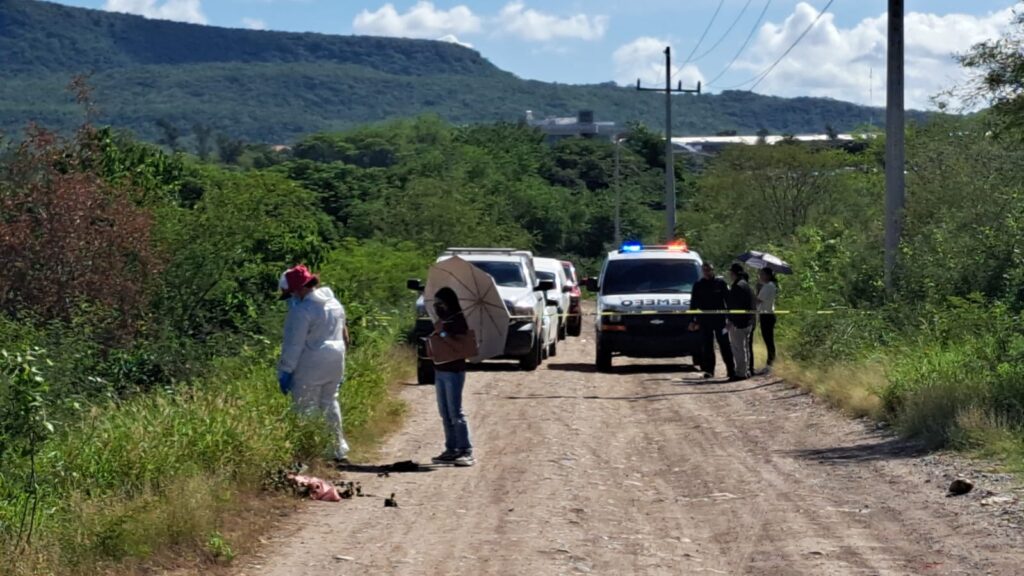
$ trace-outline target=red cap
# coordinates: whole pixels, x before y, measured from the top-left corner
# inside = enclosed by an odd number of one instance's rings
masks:
[[[289,291],[293,293],[302,288],[317,278],[303,265],[298,265],[286,271],[285,276]]]

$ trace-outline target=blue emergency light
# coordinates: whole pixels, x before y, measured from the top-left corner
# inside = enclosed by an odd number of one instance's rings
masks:
[[[620,248],[620,252],[627,253],[633,253],[642,251],[643,247],[642,243],[636,242],[625,242]]]

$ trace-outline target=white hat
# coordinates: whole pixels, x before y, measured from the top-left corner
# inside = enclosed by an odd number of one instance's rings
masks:
[[[289,291],[289,288],[286,276],[287,274],[287,270],[282,273],[280,277],[278,286],[280,290],[287,292]]]

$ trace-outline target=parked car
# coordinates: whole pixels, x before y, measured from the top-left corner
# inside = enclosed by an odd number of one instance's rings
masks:
[[[554,289],[545,293],[545,297],[554,302],[557,308],[556,329],[557,339],[562,340],[566,339],[567,317],[570,306],[570,295],[571,287],[560,261],[552,258],[534,258],[534,264],[539,278],[544,281],[554,282]]]
[[[506,248],[448,248],[437,258],[439,262],[457,255],[488,273],[494,279],[511,317],[503,358],[517,359],[523,370],[535,370],[542,362],[546,344],[543,332],[543,322],[547,306],[543,291],[553,289],[553,284],[538,281],[531,252]],[[407,282],[407,287],[421,293],[416,302],[417,320],[414,331],[418,354],[418,383],[427,384],[435,382],[433,364],[426,351],[426,338],[433,332],[433,324],[426,310],[425,299],[422,293],[425,287],[420,279],[412,279]]]
[[[563,261],[561,262],[567,278],[571,285],[569,293],[570,301],[566,323],[567,335],[577,337],[581,335],[582,329],[582,302],[581,283],[575,267],[573,263],[569,261]]]
[[[626,243],[617,251],[608,253],[599,278],[588,279],[588,289],[598,293],[598,314],[596,322],[596,369],[605,372],[610,371],[614,355],[638,358],[673,358],[686,356],[699,357],[702,345],[700,333],[689,330],[693,317],[686,314],[690,307],[693,286],[701,276],[702,258],[682,241],[664,246],[645,246],[634,243]]]
[[[546,304],[542,321],[542,340],[543,344],[542,359],[547,359],[557,355],[557,344],[559,340],[559,317],[557,301],[552,299],[546,299]]]

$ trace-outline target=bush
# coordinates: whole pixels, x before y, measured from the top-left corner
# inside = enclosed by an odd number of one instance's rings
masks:
[[[311,459],[326,453],[330,442],[321,421],[299,418],[276,389],[267,349],[259,346],[238,357],[218,361],[210,377],[202,382],[127,399],[82,404],[80,417],[66,422],[38,451],[38,478],[47,486],[39,509],[48,511],[40,516],[38,547],[59,550],[58,565],[66,567],[127,557],[144,557],[165,546],[185,543],[200,530],[213,530],[219,520],[218,509],[240,491],[255,490],[270,473],[299,459]],[[24,498],[22,477],[29,473],[27,461],[7,455],[0,481],[0,520],[9,520]],[[362,386],[357,378],[352,387]]]

